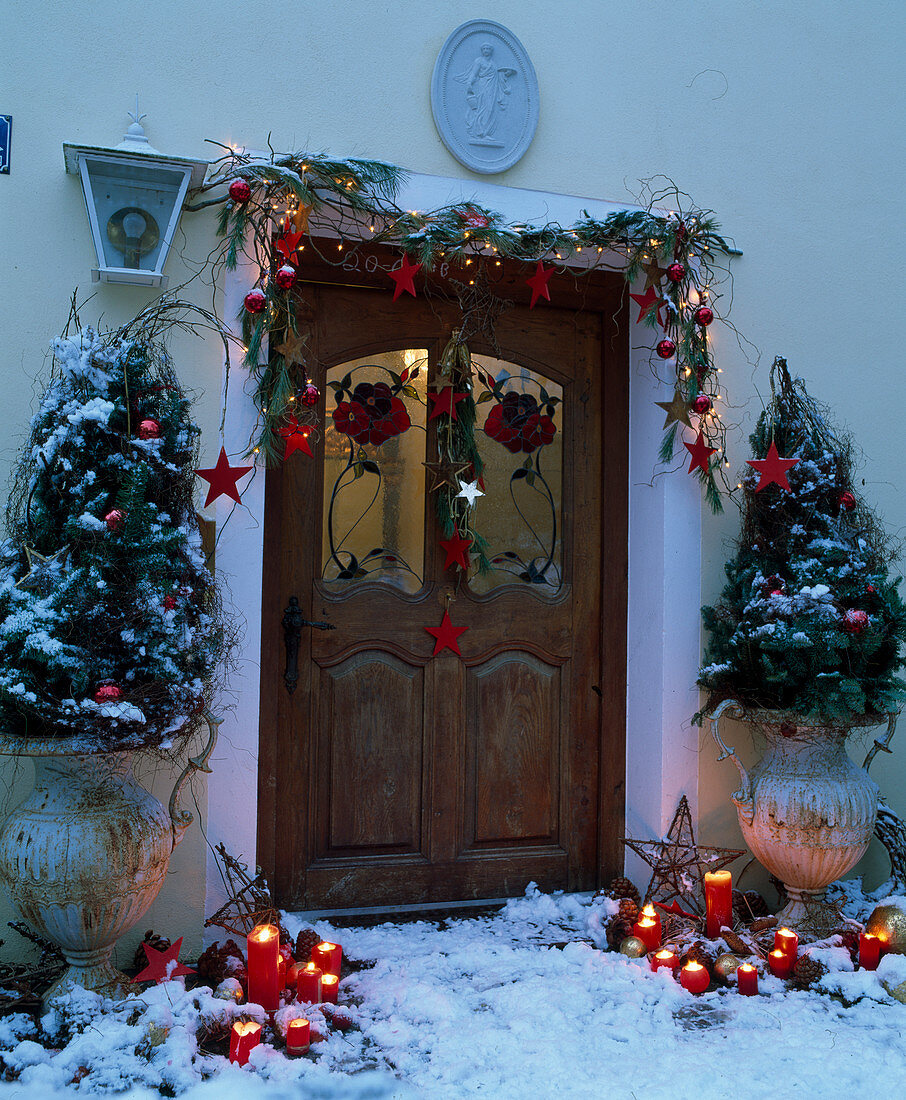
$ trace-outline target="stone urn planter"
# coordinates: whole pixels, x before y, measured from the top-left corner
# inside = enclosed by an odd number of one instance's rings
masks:
[[[110,956],[117,939],[134,926],[150,906],[162,886],[172,852],[194,817],[177,809],[179,788],[194,770],[210,771],[205,762],[213,749],[218,720],[208,718],[212,738],[202,756],[189,761],[173,788],[168,808],[137,783],[131,772],[135,751],[108,752],[75,738],[0,737],[1,754],[32,758],[35,769],[35,788],[8,816],[0,829],[0,879],[25,922],[59,946],[70,967],[45,995],[46,999],[75,985],[119,996],[130,980],[111,965]]]
[[[777,915],[780,923],[811,936],[821,936],[840,924],[838,913],[824,901],[826,887],[852,869],[868,848],[874,830],[878,806],[878,788],[867,772],[850,761],[844,744],[851,729],[878,725],[878,716],[858,718],[848,726],[810,724],[798,716],[779,711],[747,710],[735,701],[727,699],[710,716],[712,733],[722,750],[720,760],[732,758],[741,775],[741,788],[732,794],[744,839],[757,859],[784,884],[789,901]],[[764,738],[765,750],[760,762],[749,772],[719,733],[719,720],[724,713],[747,721]],[[898,715],[888,716],[890,738]]]

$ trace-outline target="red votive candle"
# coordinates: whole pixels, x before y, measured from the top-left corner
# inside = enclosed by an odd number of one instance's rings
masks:
[[[722,927],[732,928],[733,921],[732,898],[732,877],[730,872],[725,870],[712,871],[704,874],[704,888],[706,912],[706,936],[710,939],[719,938]]]
[[[336,975],[328,974],[323,974],[321,978],[321,1003],[325,1003],[336,1004],[338,997],[338,986],[339,980]]]
[[[655,953],[651,958],[650,963],[652,971],[656,971],[662,968],[668,968],[672,971],[678,968],[679,964],[678,958],[675,952],[669,949],[664,949]]]
[[[782,950],[776,948],[768,954],[768,962],[771,973],[779,978],[788,978],[792,971],[794,963],[794,958]]]
[[[323,941],[312,949],[311,961],[317,965],[325,975],[332,974],[339,978],[340,974],[342,958],[342,946],[332,943]]]
[[[861,933],[859,939],[859,964],[862,969],[872,971],[877,969],[879,964],[882,944],[880,938],[870,933]]]
[[[261,1033],[261,1025],[253,1021],[237,1021],[231,1029],[230,1038],[229,1061],[242,1066],[247,1064],[252,1049],[260,1043]]]
[[[737,969],[738,992],[742,995],[747,996],[757,995],[758,991],[758,972],[755,966],[747,963],[742,963]]]
[[[300,1001],[313,1004],[321,1003],[322,997],[322,971],[313,963],[309,963],[299,971],[297,979],[297,995]]]
[[[294,1056],[306,1053],[310,1046],[310,1024],[308,1019],[295,1019],[289,1023],[286,1036],[286,1051],[288,1055]]]
[[[775,929],[774,944],[775,951],[780,951],[788,955],[795,964],[798,950],[798,935],[788,928]]]
[[[641,940],[645,945],[647,952],[655,951],[661,946],[661,930],[659,918],[641,915],[633,926],[633,934]]]
[[[696,994],[704,992],[710,984],[710,976],[708,970],[698,962],[690,961],[682,969],[680,975],[680,982],[683,988],[692,993]]]
[[[280,982],[279,973],[279,931],[276,926],[269,924],[257,925],[247,936],[247,945],[248,1001],[259,1005],[269,1012],[275,1011],[279,1005]]]

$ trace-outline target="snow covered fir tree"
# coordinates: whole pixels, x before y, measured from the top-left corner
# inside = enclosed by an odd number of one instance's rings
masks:
[[[802,380],[791,377],[784,359],[776,359],[771,372],[772,396],[749,439],[755,456],[742,479],[743,519],[737,553],[726,565],[727,583],[717,604],[702,610],[710,641],[698,683],[710,692],[705,714],[725,698],[733,698],[746,707],[786,711],[815,721],[845,724],[852,718],[895,710],[906,686],[897,673],[904,663],[898,648],[906,636],[906,611],[887,567],[895,554],[879,520],[854,491],[852,442],[832,425],[826,410],[810,397]]]
[[[153,329],[135,323],[107,336],[89,328],[53,342],[54,374],[36,415],[16,473],[7,514],[7,537],[0,547],[0,726],[7,735],[78,736],[102,747],[166,747],[204,707],[207,691],[225,646],[213,579],[205,565],[191,497],[199,434],[165,348],[154,337]]]

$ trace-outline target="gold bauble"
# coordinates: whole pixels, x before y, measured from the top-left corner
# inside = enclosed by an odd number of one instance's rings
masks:
[[[646,955],[648,950],[646,944],[639,938],[635,936],[629,936],[622,940],[619,947],[619,952],[630,958],[640,958]]]
[[[719,979],[728,982],[734,977],[738,968],[741,964],[741,960],[737,956],[730,952],[724,952],[718,956],[713,965],[714,976]]]
[[[228,1001],[232,1001],[239,1004],[244,999],[244,992],[241,984],[236,978],[228,977],[221,981],[213,992],[214,997]]]
[[[898,1001],[902,1003],[906,1004],[906,980],[896,984],[892,981],[888,981],[882,978],[881,982],[888,994]]]
[[[892,904],[883,904],[876,907],[870,916],[866,925],[866,932],[877,936],[882,942],[882,950],[889,953],[906,954],[906,909],[898,905]]]

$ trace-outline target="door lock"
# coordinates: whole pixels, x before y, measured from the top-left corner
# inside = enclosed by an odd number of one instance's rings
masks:
[[[328,622],[318,622],[305,619],[296,596],[291,596],[282,618],[286,656],[286,664],[283,678],[289,695],[295,691],[299,679],[298,658],[302,629],[305,626],[324,630],[336,629],[335,625]]]

